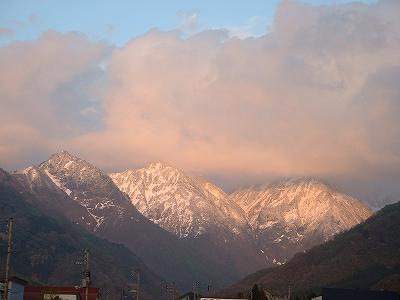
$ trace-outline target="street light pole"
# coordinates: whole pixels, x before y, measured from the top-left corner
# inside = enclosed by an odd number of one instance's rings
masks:
[[[5,295],[4,299],[7,300],[8,300],[8,295],[10,275],[11,264],[12,246],[13,223],[13,218],[11,218],[9,219],[8,228],[8,241],[7,254],[6,265],[5,284]]]

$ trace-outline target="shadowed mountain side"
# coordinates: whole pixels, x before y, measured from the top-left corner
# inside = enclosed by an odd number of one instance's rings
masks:
[[[241,292],[245,293],[256,283],[260,285],[265,289],[279,295],[286,295],[289,285],[295,293],[305,295],[312,291],[317,292],[323,287],[339,287],[369,289],[383,289],[400,291],[400,233],[400,202],[387,206],[364,222],[349,230],[337,236],[332,240],[322,245],[314,247],[306,253],[298,254],[286,264],[278,267],[261,270],[246,277],[236,284],[222,291],[224,295],[236,295]]]
[[[222,190],[210,183],[200,178],[191,176],[180,170],[162,163],[153,163],[145,168],[110,174],[110,176],[121,191],[128,195],[133,205],[148,219],[179,238],[179,242],[192,247],[209,259],[213,259],[223,266],[224,271],[235,270],[235,274],[245,275],[261,267],[266,267],[271,264],[260,251],[254,241],[253,232],[248,224],[243,211],[239,206],[232,202]]]
[[[136,255],[152,270],[170,282],[175,282],[180,289],[187,290],[192,288],[193,281],[198,281],[204,283],[212,282],[214,286],[224,287],[262,266],[256,257],[246,254],[239,240],[233,240],[226,244],[222,241],[215,247],[209,248],[211,236],[205,235],[194,240],[181,239],[150,221],[137,210],[126,195],[118,189],[109,176],[93,165],[64,151],[52,155],[49,159],[38,166],[34,166],[15,172],[13,175],[29,193],[37,196],[30,202],[45,207],[47,211],[61,214],[99,236],[126,246]],[[231,251],[224,251],[229,247]],[[239,248],[244,255],[240,255]]]
[[[254,233],[257,245],[272,263],[279,265],[287,261],[299,252],[303,252],[332,238],[337,234],[347,230],[371,216],[372,212],[367,206],[358,200],[343,193],[333,188],[326,183],[312,178],[303,177],[290,179],[264,186],[257,186],[237,191],[230,195],[230,200],[238,204],[243,210]]]
[[[32,206],[31,202],[39,203],[32,198],[36,197],[26,192],[21,194],[21,186],[11,175],[0,169],[0,210],[3,223],[10,217],[14,218],[12,269],[14,274],[19,274],[25,278],[44,284],[80,286],[82,275],[82,266],[76,263],[81,260],[85,249],[90,250],[90,268],[94,285],[101,288],[104,294],[110,293],[112,299],[119,298],[122,289],[132,282],[131,271],[135,268],[140,268],[143,298],[148,299],[162,299],[163,291],[163,280],[148,269],[139,258],[138,258],[125,247],[97,237],[59,215],[48,216],[48,211],[44,212],[39,205]],[[6,226],[2,226],[0,232],[0,254],[1,268],[3,271],[7,247]]]

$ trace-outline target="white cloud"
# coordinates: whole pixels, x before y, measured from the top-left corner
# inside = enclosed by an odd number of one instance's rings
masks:
[[[86,38],[52,33],[35,42],[11,45],[0,49],[0,99],[3,109],[0,116],[10,129],[1,136],[0,163],[12,167],[28,155],[30,145],[40,143],[43,151],[51,152],[55,149],[68,148],[109,170],[141,165],[154,160],[162,160],[187,170],[228,178],[235,174],[257,178],[298,175],[334,176],[345,178],[366,177],[387,172],[400,177],[400,124],[397,117],[400,111],[398,79],[400,64],[400,2],[382,1],[375,5],[352,4],[317,7],[286,0],[280,6],[271,32],[258,38],[246,39],[229,38],[229,32],[220,30],[199,32],[184,40],[178,32],[161,32],[154,30],[118,49],[109,49],[106,45],[90,43]],[[16,149],[21,149],[14,156],[8,154]],[[9,134],[17,127],[15,138]],[[21,138],[22,131],[30,138]]]
[[[191,34],[197,32],[198,28],[199,15],[198,12],[194,11],[178,11],[177,14],[178,17],[180,22],[179,27],[179,29],[186,33]]]
[[[249,19],[249,20],[240,26],[234,27],[228,27],[227,29],[231,37],[236,37],[240,39],[243,39],[253,37],[259,37],[266,34],[268,25],[267,19],[259,16],[254,16],[250,18]]]

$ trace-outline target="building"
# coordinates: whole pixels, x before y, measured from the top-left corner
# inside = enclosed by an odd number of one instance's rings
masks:
[[[195,296],[194,298],[194,293],[192,292],[188,292],[190,293],[187,293],[179,297],[178,300],[194,300]]]
[[[26,286],[24,291],[24,295],[23,300],[85,300],[86,294],[86,287],[65,287],[43,286]],[[100,300],[100,288],[88,287],[88,300]]]
[[[248,298],[227,298],[211,297],[200,297],[197,299],[202,300],[248,300]]]
[[[399,300],[399,296],[396,292],[382,291],[376,291],[352,289],[328,288],[322,288],[322,295],[318,297],[313,298],[312,300]]]
[[[23,300],[24,292],[24,288],[27,284],[28,282],[20,278],[16,277],[11,277],[8,284],[8,299],[11,300]],[[0,300],[5,298],[4,297],[5,287],[5,283],[3,282],[1,283],[0,284]]]
[[[179,297],[178,300],[248,300],[248,298],[229,298],[213,297],[207,296],[209,297],[205,297],[198,295],[197,294],[196,298],[193,292],[189,292]]]
[[[9,282],[8,289],[8,299],[11,300],[23,300],[24,295],[24,291],[25,287],[28,283],[28,282],[24,280],[17,277],[12,277]]]

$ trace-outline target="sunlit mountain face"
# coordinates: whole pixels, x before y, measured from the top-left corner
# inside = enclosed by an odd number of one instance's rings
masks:
[[[62,215],[96,235],[125,245],[151,269],[164,278],[173,278],[181,289],[189,289],[193,277],[205,281],[212,281],[216,285],[222,287],[259,268],[283,264],[295,254],[325,241],[363,221],[371,215],[371,210],[359,201],[340,192],[319,181],[308,178],[295,179],[272,185],[241,190],[228,195],[220,188],[198,177],[193,177],[182,171],[161,163],[154,163],[145,168],[108,175],[90,163],[64,150],[52,155],[43,163],[14,172],[12,176],[20,185],[21,192],[35,196],[28,201],[43,208],[50,214]],[[182,272],[191,272],[195,275],[182,278]]]
[[[301,297],[306,297],[312,293],[320,295],[322,287],[331,286],[338,288],[383,291],[393,291],[400,292],[399,278],[400,248],[399,228],[400,216],[400,202],[387,206],[365,221],[349,230],[338,235],[332,240],[322,245],[314,247],[305,253],[298,254],[283,266],[261,270],[246,277],[237,283],[220,293],[226,295],[236,295],[241,292],[245,293],[256,282],[270,292],[276,295],[287,296],[287,286],[291,284],[292,294]]]
[[[144,166],[159,161],[205,178],[218,178],[214,183],[228,191],[253,185],[269,183],[281,178],[306,177],[321,178],[337,186],[340,190],[369,203],[375,210],[399,198],[398,120],[399,34],[398,2],[384,0],[351,2],[314,1],[271,1],[267,4],[255,1],[248,5],[228,3],[223,8],[212,2],[193,3],[193,7],[179,8],[174,4],[163,4],[156,18],[152,19],[154,8],[147,15],[139,12],[150,7],[126,3],[126,9],[109,4],[92,16],[77,19],[78,11],[92,11],[79,3],[65,7],[63,2],[47,5],[53,9],[6,3],[5,14],[0,15],[0,98],[2,127],[0,165],[10,172],[45,160],[50,154],[62,149],[70,150],[108,173]],[[114,38],[131,33],[130,38],[117,46],[100,33],[106,31]],[[53,23],[53,16],[46,18],[50,11],[58,11],[66,16]],[[134,22],[128,29],[123,21],[127,11],[143,17],[136,19],[130,15],[126,22]],[[190,20],[192,32],[182,31],[182,19]],[[174,6],[171,20],[168,27],[161,20]],[[147,29],[134,33],[140,21],[148,23]],[[95,20],[103,23],[96,29],[85,26]],[[38,33],[31,36],[27,27]],[[124,23],[119,28],[113,21]],[[257,30],[260,21],[264,30]],[[220,11],[238,12],[227,14]]]
[[[173,1],[103,3],[58,1],[39,4],[5,0],[0,3],[0,210],[6,224],[14,213],[23,222],[15,227],[33,230],[32,237],[16,234],[15,245],[21,248],[15,270],[29,281],[46,284],[82,285],[80,276],[75,276],[74,256],[88,248],[93,254],[93,282],[104,289],[111,276],[116,277],[116,286],[110,292],[110,300],[132,296],[138,289],[131,281],[143,268],[143,297],[147,299],[166,299],[194,289],[210,295],[235,283],[247,288],[253,279],[276,285],[276,295],[284,288],[273,280],[299,279],[296,270],[306,270],[300,293],[316,292],[323,285],[347,282],[349,288],[395,289],[397,260],[384,260],[382,245],[391,250],[397,239],[371,225],[384,208],[383,228],[391,228],[393,214],[400,197],[400,101],[400,2],[392,0],[331,1],[327,0],[259,1]],[[7,249],[9,239],[0,222],[0,248]],[[69,241],[72,245],[63,249],[60,245]]]

